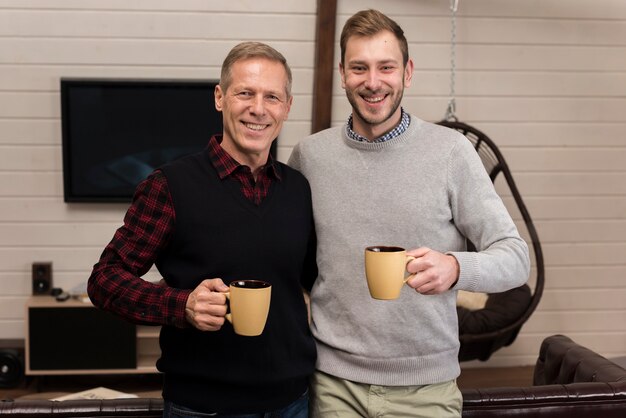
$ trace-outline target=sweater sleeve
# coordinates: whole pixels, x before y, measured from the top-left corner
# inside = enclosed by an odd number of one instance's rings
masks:
[[[448,164],[448,187],[454,223],[461,233],[469,239],[476,247],[477,252],[450,252],[459,261],[460,277],[454,289],[483,292],[496,293],[520,286],[528,280],[530,267],[528,246],[520,236],[516,226],[498,194],[477,154],[469,142],[465,138],[461,138],[451,152]]]
[[[316,259],[317,237],[315,231],[315,226],[312,218],[311,232],[307,246],[307,252],[305,257],[301,282],[302,287],[310,292],[318,274]],[[301,157],[300,144],[298,144],[294,147],[289,159],[288,164],[291,168],[301,172],[302,168],[302,161]]]
[[[190,291],[175,289],[171,287],[146,281],[141,278],[151,267],[161,251],[167,244],[174,225],[174,211],[165,178],[158,170],[137,187],[133,201],[126,214],[123,225],[116,232],[110,243],[105,248],[88,281],[88,294],[94,305],[120,316],[133,323],[152,325],[173,325],[181,327],[189,326],[185,318],[185,305]]]

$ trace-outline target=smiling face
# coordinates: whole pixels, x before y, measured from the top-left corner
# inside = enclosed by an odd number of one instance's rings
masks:
[[[371,141],[390,131],[400,122],[401,112],[400,106],[404,88],[410,86],[413,69],[413,62],[409,59],[405,68],[403,64],[403,56],[397,39],[391,32],[384,30],[372,36],[352,36],[347,41],[344,59],[339,68],[343,87],[353,110],[353,130]]]
[[[281,63],[265,58],[250,58],[235,62],[232,66],[230,72],[230,80],[226,92],[218,85],[215,90],[215,105],[217,110],[223,112],[223,139],[221,145],[232,157],[240,163],[249,166],[253,172],[258,168],[266,163],[272,142],[280,133],[283,123],[287,118],[293,98],[288,93],[288,78],[285,69]]]

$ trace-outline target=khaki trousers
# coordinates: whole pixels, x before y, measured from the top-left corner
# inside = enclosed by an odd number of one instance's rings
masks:
[[[412,417],[435,418],[461,417],[462,405],[462,395],[454,380],[438,384],[418,386],[379,386],[353,382],[339,378],[317,371],[311,379],[311,405],[310,410],[311,418],[349,418],[364,417],[407,418]]]

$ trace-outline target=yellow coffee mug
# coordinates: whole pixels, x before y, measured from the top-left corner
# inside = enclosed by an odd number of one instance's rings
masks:
[[[237,280],[230,283],[230,289],[226,296],[230,302],[230,313],[226,313],[226,319],[232,324],[236,334],[244,336],[258,336],[263,332],[267,319],[270,305],[271,295],[271,286],[268,282],[257,280]]]
[[[404,248],[392,246],[370,246],[365,249],[365,270],[368,287],[371,297],[375,299],[386,300],[398,299],[403,285],[406,281],[406,264],[415,258],[407,255]]]

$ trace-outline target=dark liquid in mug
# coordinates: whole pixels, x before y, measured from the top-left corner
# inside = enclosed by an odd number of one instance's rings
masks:
[[[229,284],[235,287],[242,288],[255,289],[266,288],[270,286],[270,283],[258,280],[237,280],[239,281],[234,281]]]
[[[395,252],[404,251],[404,248],[392,246],[373,246],[371,247],[367,247],[366,249],[367,251],[378,252]]]

